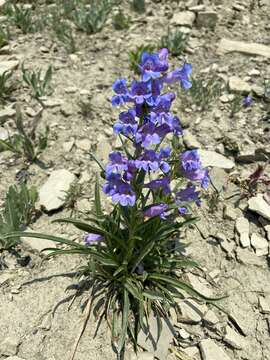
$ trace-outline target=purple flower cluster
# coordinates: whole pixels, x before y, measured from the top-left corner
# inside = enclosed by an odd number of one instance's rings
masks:
[[[112,106],[119,106],[125,104],[130,104],[131,108],[120,113],[119,117],[113,128],[115,133],[120,135],[131,141],[134,148],[134,155],[126,156],[119,152],[112,152],[109,156],[109,162],[106,167],[105,172],[106,181],[103,187],[103,191],[112,198],[113,203],[123,206],[134,206],[142,193],[142,189],[148,189],[156,200],[154,194],[159,193],[161,198],[150,206],[145,206],[143,210],[145,217],[159,216],[164,220],[171,209],[170,205],[175,202],[179,208],[179,213],[183,215],[186,211],[185,202],[194,201],[199,204],[199,194],[194,183],[204,188],[208,185],[208,171],[202,168],[198,152],[194,150],[184,152],[178,159],[178,169],[188,181],[186,188],[182,189],[173,195],[170,184],[174,173],[175,161],[171,161],[171,150],[169,146],[161,147],[161,143],[168,134],[178,137],[182,134],[180,119],[169,111],[176,96],[171,92],[162,92],[166,84],[179,83],[182,89],[189,89],[192,85],[190,81],[192,66],[187,63],[175,70],[169,72],[168,55],[168,49],[162,49],[155,54],[143,53],[139,67],[141,74],[141,79],[132,81],[130,88],[125,79],[117,79],[113,85],[115,94],[112,98]]]

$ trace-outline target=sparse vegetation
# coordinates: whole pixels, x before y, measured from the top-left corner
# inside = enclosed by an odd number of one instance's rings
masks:
[[[38,71],[33,71],[26,69],[22,65],[23,81],[30,87],[32,95],[34,98],[38,99],[44,96],[52,94],[53,91],[51,86],[52,74],[52,66],[50,65],[47,69],[43,78],[41,69],[36,70]]]
[[[168,31],[166,35],[162,36],[160,46],[160,48],[167,48],[172,55],[177,56],[183,53],[187,45],[187,35],[178,30],[174,31],[172,31],[168,29]]]
[[[2,103],[9,99],[12,93],[15,89],[16,88],[16,84],[14,80],[12,79],[13,73],[12,71],[7,71],[0,75],[0,103]]]
[[[138,66],[140,62],[143,52],[146,52],[151,53],[156,48],[152,45],[142,45],[140,46],[139,46],[129,52],[130,66],[131,70],[135,71],[133,72],[139,74],[140,74],[140,71]]]
[[[129,26],[131,19],[129,16],[125,16],[123,12],[120,9],[113,17],[113,24],[115,29],[118,30],[123,30],[129,28]]]

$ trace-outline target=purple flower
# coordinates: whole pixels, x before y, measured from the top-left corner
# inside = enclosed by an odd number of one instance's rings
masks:
[[[170,169],[170,165],[166,162],[161,160],[161,156],[153,150],[145,150],[145,151],[141,157],[137,160],[135,160],[135,165],[138,169],[142,169],[146,171],[154,171],[154,172],[160,169],[165,173],[167,173]]]
[[[145,148],[149,148],[151,145],[155,144],[155,145],[160,143],[161,141],[161,139],[154,124],[152,123],[147,123],[141,127],[137,132],[135,136],[136,143],[142,143],[142,144]]]
[[[186,207],[180,207],[179,206],[178,211],[180,215],[184,215],[187,211]]]
[[[156,79],[160,77],[162,72],[166,72],[168,69],[168,50],[164,48],[165,49],[161,49],[158,53],[152,54],[145,52],[142,54],[141,63],[139,67],[142,73],[142,79],[145,83],[152,79]]]
[[[136,201],[136,196],[134,192],[132,190],[131,185],[123,182],[118,186],[116,193],[112,195],[112,199],[113,203],[118,203],[122,206],[134,206]]]
[[[121,105],[127,101],[128,101],[128,90],[126,84],[126,80],[124,79],[119,79],[115,81],[113,85],[113,88],[114,92],[118,95],[113,96],[112,99],[112,104],[113,106],[117,106]]]
[[[247,96],[243,99],[243,103],[245,107],[248,107],[252,105],[253,101],[252,97],[253,96],[249,95]]]
[[[92,245],[95,242],[104,240],[104,237],[102,235],[91,233],[89,233],[84,236],[84,242],[86,246]]]
[[[186,188],[176,193],[176,199],[182,202],[197,201],[199,198],[200,192],[198,191],[196,191],[196,189],[194,185],[188,185]]]
[[[153,180],[148,183],[144,185],[144,187],[149,189],[154,190],[162,189],[164,193],[164,194],[168,194],[171,192],[170,185],[170,178],[166,176],[167,177],[160,178],[162,179]]]
[[[131,90],[129,96],[130,101],[134,101],[136,104],[141,105],[145,102],[149,102],[150,105],[152,102],[151,96],[152,98],[152,95],[151,90],[148,84],[144,82],[141,82],[134,80],[131,85]]]
[[[109,175],[114,172],[115,173],[120,173],[128,169],[127,160],[128,159],[123,158],[122,154],[119,152],[111,152],[109,155],[109,157],[110,161],[106,167],[106,175]]]
[[[175,70],[171,72],[164,78],[164,82],[169,83],[174,83],[179,81],[181,86],[184,90],[191,88],[192,84],[190,81],[190,76],[192,72],[192,65],[187,63],[185,63],[182,67]]]
[[[204,189],[208,186],[209,182],[208,170],[206,169],[202,169],[202,167],[198,151],[196,150],[188,150],[183,153],[181,157],[182,167],[182,171],[185,177],[189,179],[190,180],[196,181],[197,180],[201,181],[201,185]]]
[[[168,205],[164,203],[162,203],[160,204],[154,205],[150,207],[145,210],[144,211],[144,216],[147,217],[151,218],[152,217],[160,216],[160,218],[165,220],[166,218],[166,210],[168,210]]]

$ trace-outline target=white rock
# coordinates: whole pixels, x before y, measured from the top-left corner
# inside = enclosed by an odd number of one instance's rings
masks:
[[[6,72],[14,70],[18,67],[19,63],[19,61],[15,60],[10,60],[8,61],[1,61],[0,64],[0,76],[1,76]]]
[[[8,0],[0,0],[0,7],[2,7],[7,1]]]
[[[231,360],[229,356],[227,355],[223,349],[217,345],[216,344],[213,340],[209,339],[205,339],[201,341],[200,346],[202,356],[203,360]]]
[[[218,47],[217,52],[219,55],[223,55],[227,53],[236,52],[238,52],[250,55],[256,55],[265,57],[270,58],[270,47],[265,45],[254,43],[247,43],[239,41],[227,40],[229,39],[222,38],[220,42]]]
[[[212,29],[215,28],[216,25],[218,20],[218,15],[216,11],[200,11],[202,12],[198,12],[196,22],[199,28],[200,27],[207,27]]]
[[[49,178],[45,183],[39,190],[39,204],[43,207],[48,211],[56,210],[63,206],[65,202],[64,200],[66,193],[69,189],[71,185],[76,179],[75,175],[64,169],[56,170],[52,172]]]
[[[224,207],[224,209],[223,213],[224,219],[226,219],[230,220],[235,221],[237,217],[237,213],[236,209],[231,206],[227,204]]]
[[[98,143],[96,153],[99,158],[103,161],[107,161],[108,159],[109,154],[112,150],[112,148],[109,142],[109,139],[103,135],[100,135],[98,138]]]
[[[15,355],[17,354],[19,345],[20,344],[20,340],[18,337],[15,336],[11,337],[6,337],[0,345],[0,355],[8,356]]]
[[[221,321],[219,319],[216,315],[212,310],[208,310],[206,314],[204,315],[203,320],[207,323],[211,325],[215,325]]]
[[[9,134],[8,132],[5,128],[1,127],[0,128],[0,140],[3,140],[4,141],[8,139],[9,138]]]
[[[207,297],[213,297],[213,292],[206,280],[202,278],[191,273],[188,273],[187,276],[189,280],[190,283],[194,289],[203,295]]]
[[[159,328],[157,320],[154,316],[149,316],[149,329],[145,333],[142,329],[138,335],[138,345],[149,352],[154,353],[154,356],[161,360],[165,360],[167,357],[169,347],[172,340],[174,336],[174,331],[172,326],[167,319],[161,319],[162,323],[162,329],[160,334],[159,332]]]
[[[269,295],[265,297],[260,296],[259,298],[259,302],[260,308],[262,313],[266,314],[270,314],[270,297]]]
[[[192,27],[193,24],[195,20],[195,15],[193,12],[189,11],[184,11],[182,12],[174,13],[174,15],[172,19],[172,24],[180,26],[187,26]]]
[[[264,226],[265,232],[266,230],[268,240],[270,241],[270,225],[265,225],[267,226]]]
[[[13,278],[12,274],[11,274],[6,271],[1,271],[0,274],[0,286],[4,284],[5,283],[6,283],[11,279]]]
[[[73,137],[71,140],[64,142],[62,146],[63,146],[64,151],[67,153],[71,151],[75,143],[75,139]]]
[[[240,247],[238,247],[236,251],[238,261],[246,265],[259,266],[259,267],[264,266],[264,263],[263,259],[255,255],[254,253],[247,249],[243,249]]]
[[[234,162],[229,159],[228,159],[222,155],[217,153],[213,151],[203,150],[199,149],[198,151],[200,156],[203,167],[211,166],[226,169],[231,169],[235,166]]]
[[[183,140],[185,144],[188,149],[196,149],[201,147],[201,145],[197,140],[195,136],[188,130],[184,130],[183,133]]]
[[[9,357],[5,360],[26,360],[22,358],[17,356],[12,356],[10,357]]]
[[[7,107],[2,110],[0,110],[0,123],[3,123],[8,119],[14,116],[16,113],[15,109],[14,109],[10,107]]]
[[[39,252],[40,252],[46,248],[56,248],[56,243],[50,240],[37,238],[31,237],[24,237],[22,236],[21,238],[23,242],[29,246],[33,249]],[[26,232],[34,232],[33,230],[28,228],[27,230],[26,228]]]
[[[76,146],[80,149],[86,152],[89,152],[91,147],[91,143],[92,144],[90,140],[86,139],[82,139],[80,140],[76,140]]]
[[[270,220],[270,206],[264,199],[262,194],[258,194],[256,197],[252,197],[248,202],[249,210],[253,211],[262,216],[266,219]]]
[[[52,108],[60,106],[64,103],[63,102],[61,99],[47,99],[47,98],[43,100],[44,105],[48,108]]]
[[[256,254],[256,255],[260,256],[267,255],[268,253],[268,249],[269,245],[267,240],[259,235],[255,233],[254,232],[251,236],[251,244],[255,250]]]
[[[250,246],[249,227],[249,223],[247,219],[243,217],[239,217],[236,221],[235,226],[236,230],[240,237],[240,241],[241,245],[245,248]]]
[[[228,344],[234,348],[239,350],[244,348],[246,346],[246,342],[244,338],[240,335],[233,329],[229,326],[227,325],[225,329],[226,333],[225,338],[224,336],[224,341]]]
[[[179,320],[181,322],[185,322],[193,324],[197,324],[200,323],[203,317],[207,310],[207,307],[199,304],[193,300],[189,299],[191,300],[187,300],[179,301],[178,304],[181,310],[181,314],[182,314]]]
[[[188,347],[184,349],[183,348],[183,352],[189,356],[190,358],[195,360],[196,353],[197,355],[199,351],[199,349],[195,346],[191,346],[189,347]],[[187,360],[189,360],[188,358]]]
[[[251,92],[251,86],[245,81],[236,76],[233,76],[229,78],[229,87],[232,92],[234,92],[242,94],[247,94]]]
[[[180,329],[179,332],[179,334],[181,338],[186,340],[187,339],[191,336],[190,335],[185,329]]]

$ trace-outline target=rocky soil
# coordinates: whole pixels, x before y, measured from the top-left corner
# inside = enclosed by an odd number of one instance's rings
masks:
[[[109,152],[120,146],[110,127],[117,117],[118,110],[111,108],[112,84],[120,75],[130,79],[134,76],[130,68],[129,51],[140,45],[157,45],[169,26],[171,30],[179,29],[190,36],[183,54],[170,58],[174,65],[189,61],[193,66],[194,78],[222,82],[218,95],[199,98],[199,103],[190,95],[181,93],[174,105],[174,112],[180,116],[184,129],[183,143],[188,149],[199,148],[204,165],[210,168],[211,185],[204,198],[201,208],[195,210],[200,218],[196,226],[188,228],[180,239],[187,244],[186,253],[200,263],[202,270],[187,272],[186,276],[196,289],[209,296],[230,295],[219,303],[226,313],[188,299],[180,302],[181,316],[171,313],[171,326],[164,325],[162,335],[155,348],[142,333],[138,343],[144,350],[137,359],[201,360],[270,360],[270,271],[269,267],[270,221],[270,187],[268,178],[270,149],[270,3],[264,0],[221,0],[153,1],[147,0],[144,14],[138,14],[130,8],[128,1],[122,1],[120,5],[126,15],[130,16],[128,29],[115,31],[111,14],[102,31],[92,35],[76,31],[77,51],[70,55],[48,30],[24,34],[13,25],[9,43],[0,49],[0,75],[6,70],[13,70],[15,79],[22,79],[21,67],[46,70],[50,64],[53,70],[52,83],[53,93],[43,100],[45,107],[37,130],[42,132],[47,125],[50,129],[47,147],[40,156],[40,162],[29,165],[9,151],[0,152],[0,203],[4,201],[9,186],[25,179],[28,185],[35,185],[39,191],[39,202],[37,207],[42,209],[41,215],[31,226],[31,230],[69,237],[74,240],[79,234],[70,226],[50,222],[56,218],[89,212],[93,198],[93,186],[97,167],[88,152],[97,153],[101,160],[106,160]],[[45,260],[39,251],[51,245],[46,242],[25,238],[18,249],[21,256],[31,256],[27,266],[21,266],[14,255],[4,251],[2,258],[7,266],[0,268],[0,359],[19,360],[68,360],[84,319],[83,307],[87,297],[85,292],[70,305],[77,282],[75,270],[82,260],[78,257]],[[14,125],[15,105],[20,105],[27,126],[31,124],[41,106],[31,95],[30,88],[18,82],[11,98],[0,105],[0,138],[5,139],[16,130]],[[109,331],[103,323],[96,335],[96,319],[91,317],[77,351],[75,360],[109,360],[117,358],[111,348]],[[70,210],[61,196],[75,181],[82,185],[82,193]],[[35,7],[35,12],[46,14],[55,1],[41,2],[31,4],[24,2],[25,7]],[[252,106],[244,107],[242,101],[249,93],[253,98]],[[253,187],[254,172],[260,164],[262,173]],[[136,359],[132,349],[128,347],[125,359]],[[82,114],[81,101],[89,105],[87,114]],[[5,20],[5,15],[0,15],[0,23]],[[157,330],[153,318],[153,334]]]

